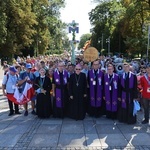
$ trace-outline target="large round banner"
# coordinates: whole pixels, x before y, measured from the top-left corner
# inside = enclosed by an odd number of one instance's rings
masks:
[[[86,49],[83,54],[84,56],[84,60],[89,62],[93,62],[94,60],[98,59],[98,56],[99,54],[97,49],[93,47],[90,47]]]

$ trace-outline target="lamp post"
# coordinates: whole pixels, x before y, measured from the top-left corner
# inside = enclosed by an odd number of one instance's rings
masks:
[[[150,24],[148,27],[148,37],[147,50],[147,55],[146,53],[147,57],[147,64],[149,59],[149,57],[148,59],[149,55],[150,43]]]
[[[76,42],[75,37],[76,37],[75,33],[79,33],[79,29],[78,25],[80,25],[73,20],[72,23],[69,23],[69,33],[72,33],[72,39],[71,43],[72,51],[71,60],[72,64],[75,64],[75,54]]]
[[[108,57],[110,53],[110,35],[107,40],[106,38],[106,43],[108,43]]]
[[[38,40],[38,39],[37,37],[36,44],[36,50],[35,55],[37,58],[39,51],[39,44],[42,42]]]

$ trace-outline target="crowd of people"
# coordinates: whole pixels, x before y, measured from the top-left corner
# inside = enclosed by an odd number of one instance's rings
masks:
[[[8,65],[6,60],[3,65],[4,72],[4,76],[2,84],[3,95],[7,96],[7,94],[14,94],[15,87],[17,86],[21,94],[25,86],[26,82],[30,83],[33,87],[35,91],[35,95],[31,100],[32,111],[31,113],[38,116],[40,118],[48,118],[52,116],[56,118],[60,118],[69,117],[76,120],[83,120],[87,114],[92,117],[98,118],[105,115],[109,119],[116,119],[124,123],[131,124],[135,124],[137,120],[135,110],[135,101],[139,101],[144,110],[144,118],[142,122],[144,124],[149,123],[149,114],[150,92],[150,65],[143,62],[138,66],[135,62],[128,63],[121,60],[121,69],[115,67],[117,63],[111,58],[106,58],[101,56],[96,60],[90,63],[84,62],[83,58],[78,57],[76,60],[76,64],[72,64],[67,57],[63,58],[63,56],[41,56],[36,58],[32,58],[28,56],[27,58],[22,58],[18,57],[11,66]],[[13,108],[13,102],[8,99],[8,102],[10,111],[9,116],[16,114],[20,114],[18,104],[14,104],[15,108]],[[28,102],[24,106],[24,116],[28,116]],[[119,70],[119,73],[116,71]]]

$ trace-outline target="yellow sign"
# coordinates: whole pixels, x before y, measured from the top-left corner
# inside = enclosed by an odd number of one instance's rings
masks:
[[[99,56],[98,51],[97,49],[93,47],[90,47],[85,50],[83,56],[84,54],[84,60],[89,62],[93,62],[94,60],[98,59],[98,54]]]

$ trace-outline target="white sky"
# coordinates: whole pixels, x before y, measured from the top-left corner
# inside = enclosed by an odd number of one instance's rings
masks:
[[[91,2],[91,0],[65,0],[66,2],[66,7],[61,10],[61,18],[63,22],[67,23],[71,23],[73,19],[77,23],[79,23],[79,33],[76,34],[76,40],[79,40],[82,34],[90,33],[90,29],[91,27],[89,19],[88,12],[89,12],[93,9],[91,8],[95,8],[96,4]],[[69,34],[69,39],[73,38],[72,37],[72,34]]]

